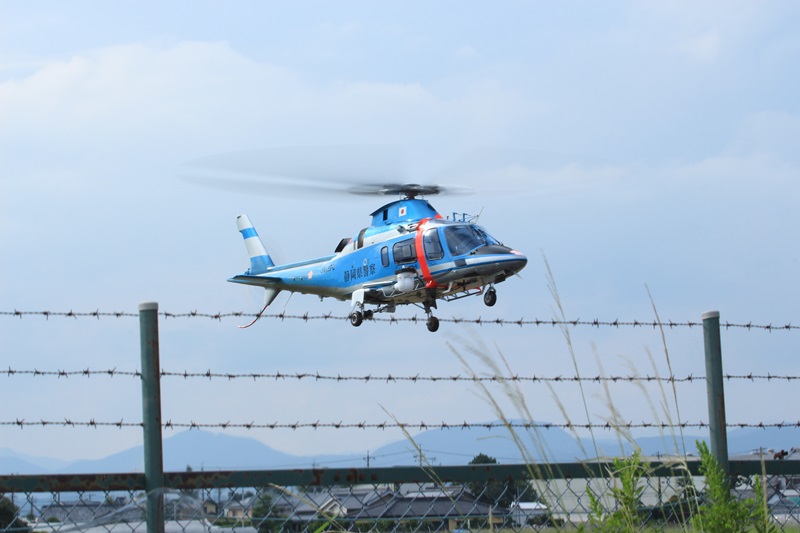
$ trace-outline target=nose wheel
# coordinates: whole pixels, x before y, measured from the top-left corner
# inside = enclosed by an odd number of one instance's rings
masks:
[[[356,327],[360,326],[363,322],[364,318],[364,314],[360,311],[354,311],[348,316],[352,326]]]
[[[374,310],[366,310],[362,312],[361,310],[357,310],[352,312],[349,316],[350,321],[352,326],[357,327],[361,325],[364,320],[369,320],[373,319],[374,315]]]
[[[484,294],[484,302],[486,306],[491,307],[495,305],[497,301],[497,297],[496,290],[491,286]]]

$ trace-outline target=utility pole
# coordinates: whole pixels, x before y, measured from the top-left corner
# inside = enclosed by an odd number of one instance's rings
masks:
[[[414,458],[417,458],[419,461],[419,465],[421,469],[423,466],[423,459],[427,459],[427,462],[430,463],[436,459],[435,457],[426,457],[422,449],[421,448],[419,454],[414,454]]]

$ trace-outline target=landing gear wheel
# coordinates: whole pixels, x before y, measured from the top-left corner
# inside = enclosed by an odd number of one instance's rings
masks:
[[[490,288],[485,292],[484,297],[484,302],[486,306],[491,307],[495,305],[497,301],[497,296],[495,288]]]
[[[427,321],[426,323],[427,329],[431,332],[435,332],[438,330],[439,326],[439,319],[434,316],[430,316]]]
[[[356,327],[360,326],[363,322],[364,316],[362,312],[358,311],[353,311],[349,316],[350,321],[352,326]]]
[[[364,317],[363,315],[364,320],[371,320],[373,319],[374,311],[372,310],[366,310],[368,311],[364,311]]]

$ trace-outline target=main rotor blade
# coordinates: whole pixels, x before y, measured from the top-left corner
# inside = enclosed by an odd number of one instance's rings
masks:
[[[475,146],[462,154],[444,155],[433,149],[412,151],[417,156],[412,162],[424,169],[420,172],[410,173],[412,147],[392,145],[289,146],[231,152],[198,158],[187,163],[192,169],[188,177],[191,181],[219,189],[250,193],[284,195],[334,195],[349,194],[417,197],[438,194],[470,194],[476,188],[489,194],[514,194],[534,192],[542,193],[544,184],[553,181],[553,177],[576,174],[571,170],[610,164],[602,159],[510,146]],[[449,186],[442,183],[467,183],[469,187]],[[549,186],[561,187],[554,183]]]
[[[187,163],[193,170],[186,178],[193,182],[218,189],[247,193],[275,195],[339,195],[343,194],[401,196],[412,197],[440,194],[469,194],[473,190],[460,187],[414,183],[409,177],[408,165],[409,157],[408,148],[388,145],[344,145],[340,146],[300,146],[262,149],[231,152],[199,158]]]
[[[302,180],[273,179],[269,178],[259,179],[248,179],[242,178],[185,174],[181,176],[190,182],[222,191],[269,196],[290,196],[294,195],[313,196],[346,196],[350,194],[348,188],[340,184],[324,184]]]
[[[309,187],[316,183],[322,187],[333,186],[344,186],[374,183],[395,183],[408,181],[407,168],[407,158],[404,151],[398,147],[383,145],[345,145],[341,146],[295,146],[239,151],[209,156],[190,161],[188,165],[196,168],[231,174],[242,174],[265,177],[279,177],[306,180],[304,187]]]

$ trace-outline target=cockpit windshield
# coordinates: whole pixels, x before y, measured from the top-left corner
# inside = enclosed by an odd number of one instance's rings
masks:
[[[487,245],[502,245],[502,243],[493,237],[481,226],[473,226],[479,234],[483,238]]]
[[[479,247],[486,245],[500,244],[497,240],[493,238],[481,228],[473,225],[457,225],[445,228],[444,233],[445,240],[449,251],[454,256],[466,254]]]

